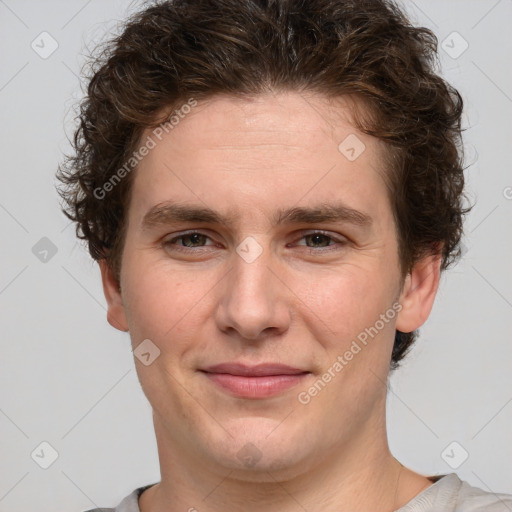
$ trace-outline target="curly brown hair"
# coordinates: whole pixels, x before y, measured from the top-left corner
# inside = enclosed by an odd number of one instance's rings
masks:
[[[74,154],[66,159],[57,172],[64,214],[77,223],[76,235],[87,242],[90,254],[96,260],[105,259],[119,279],[133,173],[129,173],[110,190],[106,199],[95,193],[125,164],[139,144],[143,130],[162,122],[161,113],[171,111],[192,97],[199,101],[217,94],[254,95],[271,90],[312,91],[334,98],[346,95],[356,97],[365,108],[354,111],[354,124],[362,132],[376,137],[385,143],[388,187],[396,225],[401,267],[404,277],[421,257],[434,253],[441,253],[443,270],[458,258],[463,216],[470,208],[464,208],[461,121],[463,102],[460,93],[436,73],[438,40],[432,31],[423,27],[414,27],[396,2],[382,0],[175,0],[159,2],[146,8],[129,19],[120,35],[105,44],[91,62],[87,94],[80,104],[79,123],[73,139]],[[395,369],[416,338],[416,332],[404,333],[396,331],[390,369]]]

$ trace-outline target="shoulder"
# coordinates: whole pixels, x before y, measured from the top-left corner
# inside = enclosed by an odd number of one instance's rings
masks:
[[[502,512],[512,510],[512,494],[498,493],[487,491],[477,487],[472,486],[465,481],[461,481],[456,511],[465,512]]]
[[[137,488],[127,496],[114,508],[98,508],[90,509],[83,512],[140,512],[139,503],[139,498],[143,491],[156,484],[151,484],[141,487]]]
[[[460,479],[454,472],[450,474],[429,477],[434,483],[396,512],[507,512],[512,511],[512,495],[487,491],[471,485],[467,482]]]

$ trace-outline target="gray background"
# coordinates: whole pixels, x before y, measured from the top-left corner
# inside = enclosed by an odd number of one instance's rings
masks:
[[[0,386],[0,512],[79,510],[98,506],[114,506],[135,487],[160,480],[150,409],[137,380],[128,335],[115,330],[108,324],[98,268],[74,236],[74,228],[60,212],[53,178],[58,163],[69,148],[66,135],[73,133],[73,106],[81,95],[79,77],[84,51],[109,34],[127,14],[136,10],[140,2],[88,0],[58,1],[0,0],[0,107],[2,113],[0,167],[0,220],[2,232],[0,283],[1,343]],[[445,49],[440,50],[443,75],[459,89],[467,104],[465,113],[468,190],[476,205],[468,219],[464,260],[444,276],[436,306],[407,362],[390,380],[388,424],[391,449],[397,458],[416,471],[430,475],[456,471],[461,478],[488,491],[512,493],[512,324],[512,237],[512,175],[510,171],[512,119],[512,37],[512,0],[405,1],[414,22],[433,29]],[[59,46],[49,57],[39,55],[52,49],[53,41],[40,33],[46,30]],[[39,466],[51,463],[51,449],[40,443],[48,442],[59,456],[46,470]]]

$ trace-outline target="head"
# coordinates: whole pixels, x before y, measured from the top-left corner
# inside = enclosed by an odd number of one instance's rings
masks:
[[[134,16],[95,61],[74,140],[75,153],[59,169],[65,215],[77,222],[77,235],[87,241],[91,256],[100,262],[111,325],[130,332],[134,348],[149,338],[161,353],[151,366],[137,365],[143,389],[164,423],[174,416],[185,418],[173,433],[193,451],[200,437],[198,452],[224,446],[230,436],[238,448],[256,440],[273,445],[274,466],[292,459],[279,434],[266,439],[278,420],[263,399],[240,401],[204,384],[206,366],[232,360],[285,363],[309,372],[302,388],[306,394],[292,404],[288,393],[268,399],[300,407],[283,431],[291,446],[310,434],[311,419],[321,417],[326,429],[316,447],[342,443],[365,424],[384,394],[375,376],[385,377],[409,351],[419,327],[429,315],[441,272],[457,259],[464,215],[461,134],[462,100],[458,92],[435,73],[437,38],[428,29],[413,27],[395,4],[379,0],[295,1],[182,0],[160,3]],[[340,414],[326,414],[327,410],[355,411],[363,403],[367,410],[339,429]],[[194,400],[215,406],[220,424],[206,432],[207,414]]]

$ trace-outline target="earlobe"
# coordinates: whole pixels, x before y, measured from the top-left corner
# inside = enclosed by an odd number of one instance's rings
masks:
[[[397,318],[396,329],[405,333],[414,331],[424,324],[430,314],[438,288],[440,280],[441,254],[427,255],[416,263],[410,273],[406,277],[399,300],[402,308]]]
[[[107,304],[107,321],[115,328],[121,331],[127,332],[129,330],[119,284],[115,276],[113,271],[107,263],[105,259],[101,259],[98,263],[99,263],[102,279],[103,289]]]

